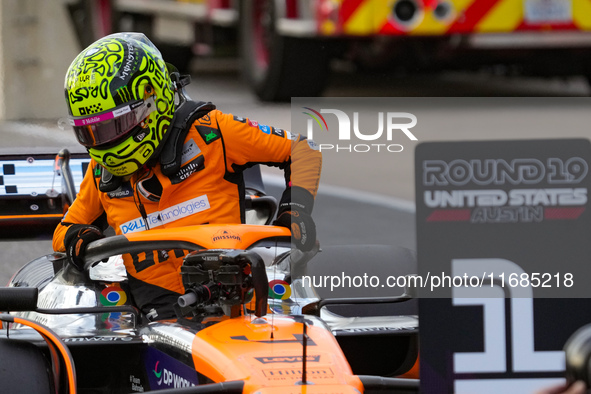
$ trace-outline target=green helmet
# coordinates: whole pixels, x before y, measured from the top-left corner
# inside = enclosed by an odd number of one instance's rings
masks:
[[[66,74],[65,89],[69,112],[69,122],[72,126],[78,141],[88,149],[90,156],[116,176],[123,176],[131,174],[141,168],[158,149],[164,138],[172,119],[175,105],[175,97],[172,82],[165,63],[158,49],[142,33],[116,33],[100,39],[81,52],[71,64]]]

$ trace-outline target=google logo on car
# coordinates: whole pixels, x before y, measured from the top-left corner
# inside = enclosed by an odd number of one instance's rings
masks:
[[[127,300],[127,296],[125,292],[121,288],[116,286],[107,287],[101,292],[100,301],[102,305],[107,306],[117,306],[124,305]]]
[[[270,298],[284,300],[290,298],[291,294],[291,289],[289,284],[283,280],[273,280],[269,282],[269,292],[268,294]]]

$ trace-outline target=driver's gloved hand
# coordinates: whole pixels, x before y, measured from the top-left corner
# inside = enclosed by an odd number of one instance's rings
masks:
[[[305,252],[312,250],[316,242],[316,226],[311,216],[303,211],[293,210],[281,212],[275,221],[274,225],[286,227],[290,229],[292,234],[292,241],[297,248]]]
[[[69,226],[64,239],[64,243],[68,262],[81,272],[84,270],[84,253],[89,243],[105,237],[102,232],[98,227],[90,225],[72,224],[74,225]]]
[[[297,187],[290,187],[284,192],[280,202],[277,217],[273,224],[279,226],[289,228],[292,234],[292,241],[297,248],[305,252],[312,250],[316,243],[316,227],[311,215],[314,198],[307,190]]]

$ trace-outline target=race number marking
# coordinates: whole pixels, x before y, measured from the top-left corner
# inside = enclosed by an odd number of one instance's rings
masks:
[[[491,287],[453,287],[452,292],[454,306],[480,305],[483,309],[484,327],[484,352],[455,352],[453,356],[454,364],[454,373],[484,374],[514,372],[564,372],[565,358],[563,351],[536,351],[534,347],[534,328],[533,293],[531,286],[523,287],[501,287],[496,285]],[[457,393],[466,392],[497,392],[502,389],[521,387],[520,392],[532,392],[551,382],[561,383],[565,380],[559,378],[541,379],[494,379],[493,383],[488,379],[478,379],[477,375],[469,379],[455,379],[455,389]],[[452,259],[452,273],[456,275],[481,273],[486,270],[502,271],[508,274],[514,273],[519,275],[525,272],[520,266],[509,260],[497,258],[482,258],[478,259]],[[506,332],[505,294],[510,300],[510,332]],[[507,365],[507,352],[511,354],[511,369]],[[506,340],[509,335],[511,340]]]

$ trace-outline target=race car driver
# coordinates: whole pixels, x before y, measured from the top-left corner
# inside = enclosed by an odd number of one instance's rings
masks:
[[[66,74],[65,91],[69,114],[68,119],[80,144],[87,148],[92,160],[81,184],[78,196],[54,232],[53,247],[56,251],[66,252],[68,261],[82,271],[84,251],[89,243],[103,237],[103,229],[96,225],[98,219],[103,216],[118,235],[155,228],[167,228],[203,224],[240,223],[244,221],[244,183],[241,171],[257,163],[277,166],[285,170],[286,188],[281,199],[275,224],[291,228],[294,245],[303,250],[311,250],[316,241],[316,231],[311,215],[319,181],[322,159],[313,142],[284,130],[261,124],[249,119],[222,113],[211,103],[184,101],[181,92],[183,81],[163,59],[159,51],[142,33],[117,33],[98,40],[80,53],[71,64]],[[173,305],[184,290],[179,272],[183,254],[180,250],[154,253],[124,255],[130,290],[136,304],[149,319],[154,320],[174,317]]]

